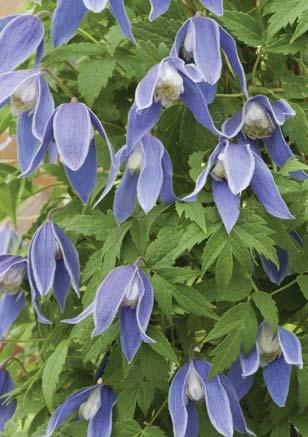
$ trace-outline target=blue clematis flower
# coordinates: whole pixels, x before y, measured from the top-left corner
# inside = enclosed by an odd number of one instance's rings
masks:
[[[25,305],[25,300],[22,288],[22,283],[26,275],[27,263],[26,259],[20,256],[6,255],[0,255],[0,296],[1,294],[0,303],[0,340],[15,321]]]
[[[258,149],[258,141],[263,140],[267,151],[271,159],[278,167],[282,167],[287,161],[295,156],[284,138],[281,128],[288,118],[295,116],[295,112],[284,99],[272,103],[268,98],[262,95],[258,95],[248,99],[244,104],[241,111],[226,120],[222,127],[224,134],[229,138],[239,135],[250,140],[248,141]],[[291,176],[299,180],[304,180],[308,177],[305,172],[301,171],[290,172]]]
[[[59,226],[48,220],[40,226],[34,235],[30,244],[28,262],[28,277],[32,293],[32,305],[36,308],[37,302],[40,296],[45,297],[48,293],[52,287],[55,297],[62,311],[63,311],[67,295],[70,286],[71,284],[76,294],[79,296],[79,281],[80,269],[78,252]],[[39,318],[42,323],[51,323],[42,315],[38,314]]]
[[[289,262],[289,255],[287,251],[277,246],[276,251],[279,263],[279,268],[271,261],[264,257],[265,256],[260,256],[260,258],[263,269],[269,278],[271,282],[277,285],[280,285],[286,277],[292,274],[291,268]],[[303,245],[303,240],[297,232],[291,232],[290,234],[297,243],[301,246]]]
[[[13,390],[15,386],[13,381],[8,371],[4,368],[0,366],[0,432],[3,432],[4,430],[5,423],[12,418],[15,412],[16,408],[16,400],[12,400],[9,402],[7,402],[7,398],[9,394],[9,392]]]
[[[55,48],[67,42],[75,35],[84,17],[85,17],[89,10],[96,13],[102,12],[108,4],[108,0],[57,0],[57,6],[54,13],[52,23],[52,37]],[[109,10],[118,23],[124,35],[134,43],[135,41],[133,36],[130,22],[126,12],[123,0],[109,0]]]
[[[38,65],[43,57],[44,49],[44,28],[42,23],[37,17],[30,15],[18,15],[16,16],[8,16],[0,19],[0,73],[8,72],[13,70],[29,58],[32,53],[36,51],[36,65]]]
[[[155,137],[150,134],[146,134],[141,140],[131,153],[127,155],[127,145],[123,146],[116,155],[115,160],[115,165],[111,168],[106,186],[102,194],[96,203],[99,203],[111,190],[115,181],[117,172],[123,163],[126,162],[126,168],[122,180],[115,193],[113,209],[116,220],[120,223],[126,220],[131,215],[134,208],[135,200],[136,195],[141,208],[147,213],[154,207],[158,197],[166,204],[174,202],[176,197],[173,191],[172,176],[173,172],[172,163],[168,153],[161,142]]]
[[[235,429],[238,433],[253,434],[247,427],[245,419],[239,403],[239,400],[230,380],[225,375],[221,374],[210,380],[208,378],[211,368],[211,364],[202,360],[193,359],[178,370],[170,386],[168,401],[170,414],[172,418],[174,437],[198,437],[198,415],[196,406],[196,402],[201,401],[205,402],[210,420],[215,429],[222,435],[228,437],[232,437]]]
[[[179,99],[188,107],[198,122],[217,135],[221,134],[215,126],[207,106],[213,99],[213,92],[207,88],[202,75],[198,68],[193,64],[187,64],[181,59],[174,57],[169,57],[164,59],[158,64],[151,68],[147,74],[137,87],[135,97],[135,102],[131,108],[128,116],[127,139],[127,152],[130,153],[136,144],[138,144],[142,138],[155,124],[158,121],[162,108],[169,107]]]
[[[171,1],[172,0],[150,0],[151,2],[151,7],[150,20],[154,20],[166,12],[169,8]],[[223,15],[223,0],[200,0],[200,3],[206,8],[210,11],[219,16]]]
[[[302,351],[300,342],[295,334],[281,327],[278,328],[277,335],[274,336],[271,327],[267,322],[263,322],[260,326],[255,347],[250,355],[246,356],[241,352],[239,360],[234,365],[232,371],[229,375],[237,391],[246,394],[250,388],[253,382],[253,376],[258,370],[260,366],[263,370],[263,377],[269,393],[273,401],[280,407],[285,406],[289,390],[290,378],[292,365],[296,365],[300,370],[303,366]]]
[[[35,151],[40,141],[42,141],[47,123],[54,110],[54,102],[53,98],[43,74],[43,70],[38,67],[33,69],[16,71],[0,74],[0,81],[1,85],[0,92],[0,107],[10,102],[12,113],[18,117],[17,130],[18,160],[22,171],[26,171],[30,164]]]
[[[227,139],[218,144],[210,156],[207,165],[197,178],[195,189],[192,193],[182,199],[184,201],[194,201],[197,195],[206,184],[208,176],[211,175],[212,179],[212,186],[214,201],[218,209],[219,214],[228,233],[231,232],[239,217],[240,211],[240,193],[250,186],[267,212],[276,217],[284,219],[291,219],[293,218],[280,194],[277,186],[270,171],[259,155],[253,151],[249,144],[232,144]]]
[[[120,312],[120,319],[121,343],[122,349],[129,363],[131,363],[140,346],[142,341],[149,343],[154,342],[146,333],[152,311],[154,299],[153,290],[152,286],[148,278],[139,266],[140,258],[133,265],[121,266],[116,268],[109,273],[98,289],[94,300],[81,314],[72,319],[67,319],[62,322],[73,324],[77,324],[91,314],[93,314],[95,328],[92,335],[98,335],[106,331],[112,323],[115,318],[118,311]]]
[[[113,148],[101,123],[95,114],[84,104],[72,99],[72,102],[60,105],[52,114],[47,124],[42,142],[33,156],[30,165],[22,174],[22,176],[30,175],[37,167],[40,163],[47,149],[50,145],[53,139],[59,155],[64,165],[67,177],[83,202],[86,203],[95,186],[96,180],[97,161],[95,140],[94,137],[94,129],[96,129],[101,136],[106,141],[110,154],[113,163],[114,155]]]
[[[182,46],[184,59],[188,62],[194,62],[202,74],[204,81],[211,85],[215,85],[221,77],[222,67],[222,49],[234,71],[239,78],[244,95],[248,95],[245,73],[237,52],[236,44],[234,38],[212,19],[200,16],[194,16],[185,21],[183,25],[177,33],[174,44],[171,50],[170,56],[179,57]]]
[[[84,388],[71,395],[55,410],[50,419],[46,432],[42,437],[48,437],[52,436],[56,429],[74,412],[78,412],[79,419],[89,422],[87,437],[110,437],[112,430],[112,416],[113,408],[116,403],[116,397],[112,389],[102,384],[101,376],[108,361],[105,357],[95,377],[95,385]]]

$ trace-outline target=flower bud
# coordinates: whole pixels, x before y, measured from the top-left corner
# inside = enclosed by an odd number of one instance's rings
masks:
[[[198,374],[196,372],[192,365],[190,367],[187,381],[187,385],[186,389],[187,395],[190,399],[194,401],[198,401],[204,399],[205,394],[203,385]]]
[[[133,152],[129,157],[127,162],[127,166],[131,174],[138,174],[141,172],[142,166],[142,154],[140,146],[137,146]]]
[[[155,102],[161,102],[162,106],[166,107],[170,107],[174,101],[178,99],[180,95],[184,92],[183,80],[181,76],[172,65],[165,63],[162,67],[155,91]]]
[[[94,418],[98,411],[101,405],[101,389],[102,388],[98,387],[91,392],[89,397],[88,400],[81,404],[79,408],[79,414],[80,418],[85,419],[83,420],[89,421]]]
[[[7,272],[0,276],[0,291],[1,291],[8,294],[13,294],[19,291],[25,275],[26,269],[25,263],[21,263],[15,265],[10,268]]]
[[[219,181],[225,178],[226,178],[226,176],[224,164],[224,153],[220,153],[218,156],[216,164],[211,173],[212,177],[216,180],[220,180]]]
[[[258,339],[258,343],[260,356],[260,363],[261,367],[265,367],[265,366],[273,361],[281,354],[281,350],[279,342],[277,336],[274,337],[270,325],[266,324],[263,324],[260,335]]]
[[[37,88],[36,79],[31,78],[26,81],[20,85],[11,97],[11,111],[13,115],[17,116],[24,112],[32,113],[35,107],[37,98]]]
[[[128,288],[125,294],[124,298],[122,302],[123,306],[127,307],[134,308],[137,306],[139,295],[139,287],[138,280],[133,280],[133,281]]]
[[[274,126],[272,121],[270,117],[262,106],[255,102],[248,103],[245,115],[244,124],[243,130],[246,136],[252,139],[260,139],[268,137],[272,135],[274,130]]]

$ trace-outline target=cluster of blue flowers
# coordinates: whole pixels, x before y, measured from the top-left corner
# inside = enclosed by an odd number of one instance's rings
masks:
[[[0,106],[10,103],[18,119],[17,127],[18,157],[23,176],[28,176],[39,166],[46,152],[54,159],[59,155],[70,183],[85,204],[95,187],[97,166],[95,130],[108,145],[111,163],[107,184],[97,203],[111,191],[121,166],[125,165],[123,176],[114,196],[114,214],[118,223],[123,222],[131,216],[136,199],[147,214],[159,199],[167,205],[176,201],[193,202],[210,177],[214,201],[227,232],[231,232],[239,217],[241,193],[250,186],[267,212],[276,217],[289,220],[292,216],[259,149],[262,140],[272,161],[281,168],[293,155],[280,128],[295,113],[285,100],[271,102],[267,97],[260,95],[248,98],[245,74],[238,55],[234,39],[214,19],[199,15],[188,19],[179,30],[169,56],[151,69],[137,87],[134,102],[129,112],[126,144],[116,154],[98,117],[84,104],[75,99],[56,108],[45,77],[45,70],[40,65],[44,51],[44,27],[37,16],[23,15],[0,19]],[[261,367],[270,396],[277,405],[284,406],[288,394],[291,366],[303,367],[300,342],[294,334],[281,327],[275,335],[268,324],[264,322],[260,326],[255,348],[248,357],[242,353],[227,376],[221,374],[209,380],[211,364],[194,358],[178,370],[172,381],[169,394],[169,406],[175,437],[198,436],[198,424],[196,402],[204,400],[212,424],[221,435],[232,436],[234,432],[253,434],[247,427],[239,402],[252,385],[252,375]],[[23,281],[28,276],[33,306],[41,323],[51,323],[41,311],[39,300],[53,290],[55,299],[63,311],[70,285],[79,296],[79,256],[73,244],[56,224],[49,219],[38,228],[32,239],[27,259],[10,253],[9,243],[13,238],[6,238],[0,257],[0,290],[3,296],[0,302],[0,337],[4,334],[15,321],[25,304]],[[150,280],[140,267],[142,259],[138,258],[134,265],[120,266],[111,271],[100,286],[92,303],[79,316],[62,322],[75,324],[92,314],[95,326],[93,336],[105,332],[119,313],[122,351],[130,364],[142,342],[154,342],[146,333],[153,307],[154,295]],[[191,111],[197,122],[218,137],[217,145],[197,179],[193,192],[179,199],[173,191],[171,159],[163,144],[150,133],[164,109],[179,99]],[[109,437],[112,430],[112,411],[116,401],[115,393],[104,384],[101,375],[93,386],[84,388],[68,397],[52,415],[45,436],[51,436],[57,427],[74,411],[79,411],[79,417],[89,422],[88,436]],[[107,5],[126,36],[134,43],[131,26],[122,0],[58,0],[52,23],[52,39],[56,47],[72,39],[88,10],[99,14]],[[222,50],[239,79],[243,95],[247,98],[241,111],[225,121],[221,129],[215,126],[208,105],[215,99],[217,83],[222,73]],[[263,257],[262,262],[272,281],[278,283],[289,273],[287,255],[278,248],[281,265],[281,271]],[[8,403],[1,396],[0,407],[0,432],[15,410],[15,402]],[[171,0],[151,0],[151,21],[168,10]],[[12,389],[13,383],[7,371],[3,367],[0,371],[0,394],[5,395]],[[201,0],[202,4],[215,14],[221,15],[223,10],[222,0]],[[14,70],[21,64],[36,52],[35,67],[27,70]],[[307,177],[304,172],[293,172],[291,176],[301,181]]]

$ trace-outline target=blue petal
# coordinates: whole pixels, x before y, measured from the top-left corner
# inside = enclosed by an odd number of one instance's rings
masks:
[[[116,220],[119,223],[124,222],[132,214],[134,207],[138,180],[139,174],[131,174],[127,167],[125,172],[120,184],[115,193],[114,200],[113,209]]]
[[[37,101],[34,112],[33,117],[33,133],[39,140],[43,140],[44,133],[49,119],[54,111],[54,106],[55,108],[53,97],[50,91],[47,83],[43,75],[38,76],[38,94]]]
[[[151,10],[149,18],[150,21],[153,21],[163,14],[167,11],[170,5],[170,1],[172,0],[150,0],[151,6]]]
[[[223,0],[200,0],[201,4],[215,14],[219,16],[223,15]]]
[[[128,362],[131,363],[140,347],[142,340],[136,318],[136,308],[122,307],[120,311],[120,332],[121,344],[122,350]]]
[[[109,8],[111,13],[117,21],[123,33],[131,42],[135,44],[135,40],[133,34],[132,35],[132,30],[130,22],[126,12],[123,0],[110,0],[110,3]]]
[[[63,259],[56,261],[56,268],[53,287],[55,297],[62,311],[64,310],[66,300],[70,285],[70,277],[65,267],[65,265]]]
[[[3,336],[14,322],[22,310],[25,304],[25,300],[23,292],[11,295],[5,294],[2,297],[0,301],[0,340]]]
[[[231,367],[228,373],[228,378],[230,379],[235,390],[238,398],[240,400],[247,394],[252,386],[253,382],[253,377],[252,375],[245,377],[242,376],[242,369],[239,360],[237,360]]]
[[[116,403],[116,397],[113,391],[109,388],[105,386],[101,386],[101,406],[96,415],[90,420],[88,428],[88,437],[110,437],[112,430],[112,414],[113,408]]]
[[[142,340],[148,343],[152,343],[154,342],[151,338],[146,335],[146,331],[149,323],[153,307],[154,301],[154,294],[153,289],[151,283],[149,279],[145,273],[138,268],[137,273],[142,285],[140,294],[136,310],[136,318]]]
[[[55,48],[56,47],[70,40],[74,36],[78,29],[82,20],[87,13],[87,9],[84,4],[83,0],[57,0],[57,6],[54,13],[52,21],[52,37]]]
[[[258,369],[260,365],[260,357],[258,348],[256,343],[256,345],[248,356],[245,356],[242,350],[241,349],[240,358],[240,362],[242,370],[242,374],[244,378],[245,377],[252,375],[257,372]]]
[[[68,178],[71,184],[78,194],[82,202],[85,204],[88,202],[89,198],[95,187],[96,183],[97,161],[96,146],[93,140],[90,146],[88,155],[84,163],[78,170],[74,171],[65,166],[65,171]]]
[[[288,252],[278,247],[277,246],[276,251],[279,262],[279,270],[273,262],[267,259],[263,256],[259,256],[264,270],[268,277],[269,277],[270,281],[279,286],[285,278],[291,274],[291,269],[290,269]]]
[[[227,182],[223,181],[217,181],[213,179],[212,182],[212,188],[214,200],[221,218],[228,233],[231,232],[239,217],[240,211],[240,195],[234,195],[229,188]]]
[[[278,337],[279,341],[283,354],[285,360],[288,364],[295,365],[301,369],[303,366],[303,361],[301,344],[299,340],[295,334],[279,326],[278,331]]]
[[[234,195],[239,194],[248,187],[251,181],[254,171],[255,167],[255,163],[254,156],[248,144],[242,145],[233,144],[228,142],[224,150],[224,165],[229,188]]]
[[[187,429],[188,421],[188,414],[186,406],[187,404],[186,386],[189,369],[189,363],[187,363],[179,369],[174,377],[170,386],[168,397],[168,402],[170,415],[172,420],[173,426],[174,437],[184,437]]]
[[[15,400],[10,401],[7,405],[6,401],[7,397],[1,397],[6,394],[7,394],[14,389],[15,385],[8,371],[4,368],[0,368],[0,432],[3,432],[5,423],[13,417],[17,405]]]
[[[39,141],[33,134],[32,130],[33,116],[26,112],[24,112],[18,117],[17,128],[17,136],[18,156],[18,160],[20,167],[23,172],[26,171],[31,163],[34,154]]]
[[[176,201],[177,197],[174,192],[173,187],[173,167],[171,159],[166,149],[164,149],[164,153],[162,159],[163,179],[163,183],[161,188],[160,197],[161,201],[165,203],[166,204],[170,204]]]
[[[290,380],[291,368],[290,364],[286,363],[283,356],[282,356],[266,366],[263,370],[263,374],[264,380],[270,395],[275,403],[280,407],[285,407],[286,401],[288,395]]]

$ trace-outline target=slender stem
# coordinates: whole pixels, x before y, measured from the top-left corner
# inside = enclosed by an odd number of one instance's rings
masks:
[[[156,413],[153,417],[151,421],[148,423],[144,429],[144,430],[141,431],[140,436],[144,435],[144,432],[147,428],[151,427],[157,418],[163,410],[165,407],[167,403],[167,399],[166,399]]]
[[[255,85],[256,81],[257,70],[260,62],[261,62],[262,57],[262,53],[260,49],[259,48],[257,55],[257,57],[255,63],[253,67],[252,74],[252,81],[253,85]]]
[[[28,373],[25,368],[22,362],[16,357],[12,357],[8,358],[3,364],[3,368],[4,367],[8,365],[12,362],[14,361],[18,364],[25,374],[26,375],[28,375]]]
[[[291,281],[287,284],[279,288],[272,293],[270,294],[273,296],[277,294],[286,289],[287,289],[296,283],[297,283],[297,279],[295,279]]]
[[[90,41],[92,42],[98,47],[103,50],[105,50],[105,47],[96,39],[86,31],[83,29],[79,28],[79,33]]]
[[[49,75],[57,84],[68,97],[73,98],[74,98],[74,96],[71,92],[63,83],[50,69],[46,67],[42,70],[44,71],[49,74]]]
[[[219,93],[215,95],[218,97],[234,98],[244,97],[243,96],[243,94],[242,93],[232,94],[219,94]]]

